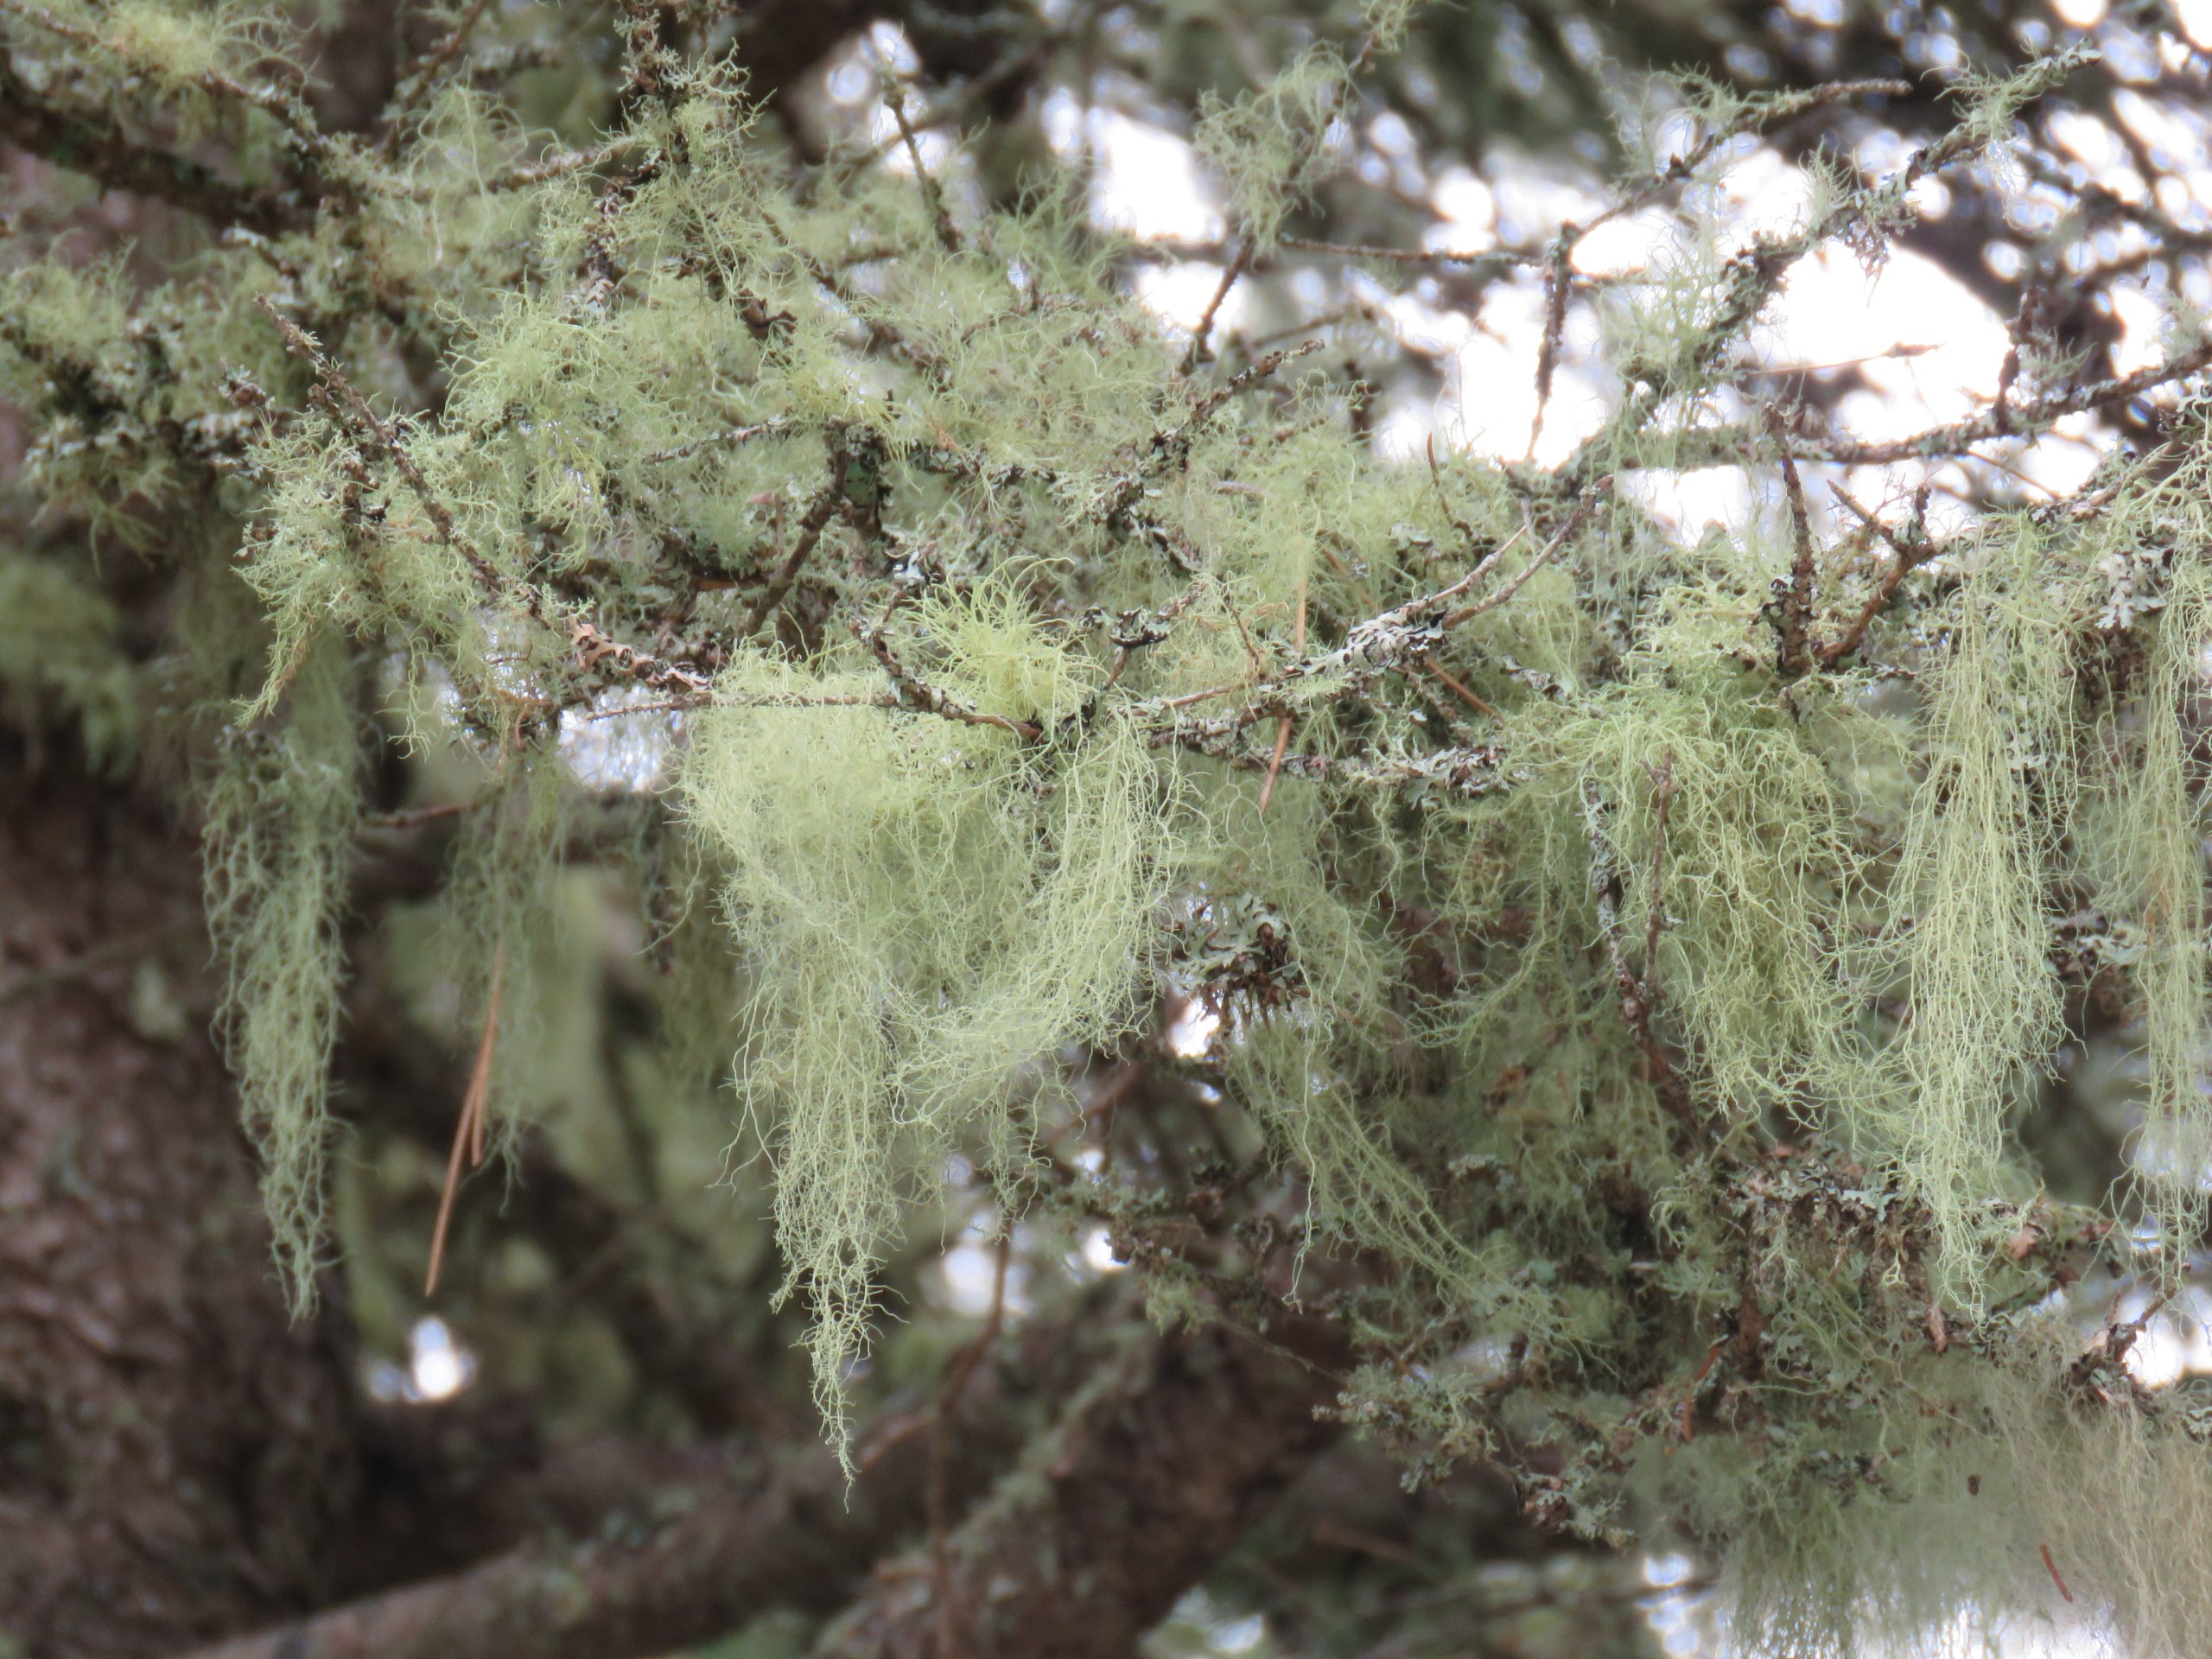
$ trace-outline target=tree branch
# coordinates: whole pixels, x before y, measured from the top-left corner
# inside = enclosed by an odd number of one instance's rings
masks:
[[[945,1622],[961,1659],[1122,1659],[1339,1432],[1315,1413],[1335,1400],[1345,1351],[1334,1330],[1312,1319],[1279,1321],[1265,1344],[1221,1326],[1147,1345],[1124,1370],[1076,1403],[1055,1433],[945,1545],[941,1573],[928,1561],[885,1573],[817,1649],[817,1659],[942,1659]]]
[[[826,1446],[734,1448],[714,1475],[664,1489],[648,1516],[604,1515],[585,1541],[518,1548],[467,1570],[365,1599],[286,1624],[202,1649],[190,1659],[639,1659],[711,1640],[776,1607],[827,1613],[845,1604],[871,1563],[925,1520],[931,1471],[926,1437],[908,1437],[871,1460],[851,1487]],[[952,1421],[947,1502],[971,1503],[1020,1448],[1022,1395],[1065,1389],[1096,1362],[1095,1343],[1128,1333],[1126,1325],[1093,1311],[1064,1328],[1021,1332],[1019,1363],[980,1366]]]
[[[314,223],[315,206],[290,193],[231,183],[196,161],[125,138],[120,131],[49,105],[20,77],[4,50],[0,50],[0,138],[54,165],[89,175],[107,188],[157,200],[222,226],[239,226],[267,235],[300,230]]]

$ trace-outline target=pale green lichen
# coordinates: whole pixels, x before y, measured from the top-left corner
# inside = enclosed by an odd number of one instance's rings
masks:
[[[2089,509],[1992,518],[1891,587],[1851,652],[1840,634],[1891,567],[1881,537],[1817,549],[1802,640],[1775,638],[1797,546],[1759,524],[1687,546],[1636,505],[1630,479],[1700,459],[1775,273],[1836,233],[1872,257],[1907,189],[1820,170],[1800,220],[1751,258],[1698,213],[1640,278],[1605,284],[1603,342],[1629,393],[1564,477],[1450,451],[1405,466],[1378,456],[1346,365],[1382,343],[1369,324],[1239,383],[1201,369],[1129,295],[1076,181],[943,229],[912,177],[877,167],[785,178],[727,66],[638,99],[621,164],[528,171],[540,138],[486,94],[449,86],[406,118],[390,157],[328,157],[363,203],[135,295],[115,266],[40,262],[9,279],[0,376],[43,423],[28,480],[56,506],[129,528],[215,467],[249,527],[213,514],[172,692],[201,743],[211,911],[229,973],[228,1031],[287,1279],[302,1295],[320,1258],[328,1083],[371,708],[418,764],[464,781],[435,944],[436,1009],[456,1050],[491,1039],[496,1132],[556,1094],[532,1058],[599,984],[565,925],[586,853],[644,889],[667,1074],[732,1081],[772,1179],[785,1289],[811,1306],[815,1393],[835,1433],[895,1245],[956,1152],[1016,1192],[1037,1131],[1103,1054],[1186,1075],[1276,1192],[1298,1292],[1345,1296],[1369,1354],[1346,1411],[1442,1459],[1560,1447],[1559,1524],[1611,1540],[1670,1513],[1735,1554],[1746,1647],[1828,1655],[2011,1594],[2024,1540],[2044,1541],[2154,1653],[2196,1618],[2204,1587],[2145,1551],[2146,1503],[2196,1516],[2203,1484],[2169,1427],[2053,1392],[2076,1358],[2005,1311],[2049,1286],[2004,1248],[2035,1187],[2013,1128],[2064,1037],[2052,917],[2091,899],[2130,933],[2148,1069],[2139,1201],[2179,1233],[2206,1159],[2202,806],[2193,732],[2212,609],[2201,476],[2116,466]],[[11,721],[67,721],[119,761],[143,685],[115,608],[42,560],[0,556],[0,693]],[[1254,269],[1329,171],[1361,47],[1317,46],[1198,124]],[[67,4],[68,52],[145,73],[164,119],[207,115],[206,74],[259,61],[245,16]],[[376,420],[287,355],[253,296],[318,328]],[[2058,67],[1983,86],[1953,149],[1987,149]],[[1705,133],[1745,131],[1802,104],[1690,89]],[[633,720],[632,776],[576,764],[576,731]],[[1154,1012],[1193,1001],[1219,1024],[1199,1053],[1164,1055]],[[1152,1286],[1164,1310],[1204,1306],[1194,1267],[1169,1263]],[[1376,0],[1360,16],[1378,52],[1403,35],[1408,7]],[[1886,1554],[1905,1514],[1956,1548]],[[404,401],[428,362],[449,383],[435,414]],[[281,111],[226,118],[269,143]]]
[[[1292,207],[1338,166],[1340,158],[1330,144],[1330,131],[1351,85],[1349,67],[1339,52],[1331,46],[1315,46],[1299,56],[1277,76],[1231,100],[1206,96],[1194,137],[1199,152],[1225,180],[1237,225],[1257,249],[1272,250]]]
[[[340,932],[360,810],[361,741],[348,653],[334,645],[308,654],[281,706],[270,716],[228,733],[205,788],[205,842],[209,927],[227,969],[224,1017],[244,1123],[264,1161],[263,1190],[279,1268],[296,1310],[310,1306],[324,1246],[325,1156],[333,1129],[328,1109],[330,1057],[338,1027],[344,962]]]
[[[789,1266],[783,1294],[803,1292],[812,1309],[817,1400],[842,1438],[844,1365],[867,1344],[877,1268],[900,1230],[901,1193],[933,1173],[961,1135],[976,1135],[1001,1161],[1018,1157],[1027,1103],[1044,1084],[1032,1064],[1065,1044],[1108,1044],[1142,1013],[1146,952],[1172,860],[1173,797],[1136,734],[1113,716],[1051,748],[1035,748],[1011,732],[871,707],[879,681],[748,663],[724,673],[717,690],[734,702],[795,705],[715,708],[698,717],[679,788],[687,817],[721,872],[723,910],[751,976],[737,1082],[776,1172],[778,1227]],[[989,594],[931,610],[954,688],[1034,715],[1051,713],[1065,681],[1041,657],[1056,650]]]
[[[122,616],[105,594],[79,581],[59,562],[0,548],[0,719],[27,734],[53,724],[73,731],[93,767],[118,770],[133,757],[138,736],[137,680],[123,644]]]
[[[2043,539],[2026,524],[1993,527],[1961,593],[1946,653],[1928,680],[1929,753],[1891,880],[1892,917],[1912,1011],[1894,1044],[1895,1095],[1853,1102],[1846,1126],[1892,1164],[1931,1209],[1942,1246],[1935,1268],[1941,1292],[1974,1306],[1980,1302],[1980,1256],[2002,1224],[1989,1201],[2017,1195],[2006,1173],[2005,1128],[2034,1081],[2047,1069],[2061,1033],[2060,990],[2050,959],[2051,922],[2046,893],[2076,788],[2074,625],[2042,563]]]

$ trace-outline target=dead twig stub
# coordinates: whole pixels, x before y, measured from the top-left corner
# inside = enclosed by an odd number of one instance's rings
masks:
[[[1765,409],[1765,420],[1777,447],[1791,521],[1793,556],[1786,586],[1777,583],[1777,625],[1781,640],[1777,665],[1784,675],[1794,676],[1807,672],[1815,664],[1808,635],[1815,578],[1815,550],[1802,480],[1789,443],[1787,426],[1780,411],[1770,404]]]

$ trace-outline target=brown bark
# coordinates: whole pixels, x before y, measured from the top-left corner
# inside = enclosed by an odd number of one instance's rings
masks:
[[[1077,1404],[1049,1443],[949,1539],[940,1560],[925,1556],[904,1573],[885,1574],[817,1652],[824,1659],[1122,1659],[1338,1433],[1315,1413],[1335,1399],[1344,1354],[1338,1335],[1318,1322],[1284,1320],[1264,1343],[1223,1327],[1148,1345],[1122,1373]]]
[[[189,844],[125,790],[27,771],[18,746],[0,742],[0,1644],[40,1659],[156,1652],[312,1602],[330,1569],[327,1541],[358,1476],[343,1367],[316,1325],[292,1326],[270,1279],[267,1236],[221,1061],[207,1036],[197,862]]]
[[[870,1567],[918,1525],[929,1508],[930,1434],[927,1416],[906,1421],[911,1433],[880,1437],[881,1455],[863,1454],[863,1471],[849,1489],[832,1455],[817,1441],[797,1446],[691,1447],[659,1483],[639,1483],[622,1447],[570,1457],[558,1505],[582,1541],[523,1545],[467,1570],[406,1586],[206,1649],[196,1659],[633,1659],[714,1639],[772,1608],[826,1613],[845,1605]],[[972,1500],[1019,1452],[1026,1430],[1025,1397],[1065,1391],[1086,1368],[1101,1334],[1126,1331],[1118,1320],[1020,1333],[1002,1346],[1000,1366],[984,1366],[950,1420],[953,1474],[944,1497],[955,1506]],[[602,1465],[597,1481],[581,1465]]]
[[[1324,1326],[1296,1321],[1274,1333],[1275,1346],[1223,1330],[1148,1342],[1077,1398],[1051,1435],[946,1543],[942,1579],[932,1551],[885,1568],[855,1604],[869,1569],[936,1506],[956,1516],[1018,1452],[1023,1432],[1013,1405],[1026,1394],[1065,1392],[1122,1328],[1108,1319],[1010,1338],[1021,1355],[1011,1372],[985,1366],[950,1421],[945,1491],[933,1497],[929,1420],[890,1442],[849,1490],[824,1450],[694,1452],[690,1473],[668,1481],[648,1504],[626,1497],[581,1542],[520,1547],[467,1571],[402,1588],[203,1650],[195,1659],[633,1659],[716,1638],[774,1607],[825,1613],[852,1604],[824,1650],[832,1656],[932,1654],[951,1619],[956,1650],[968,1656],[1122,1656],[1244,1531],[1338,1432],[1314,1412],[1334,1397],[1341,1348]],[[644,1509],[633,1524],[609,1525],[612,1515]]]
[[[918,1511],[913,1486],[879,1496],[865,1483],[848,1509],[834,1463],[823,1454],[795,1476],[781,1476],[758,1453],[731,1454],[722,1479],[709,1490],[675,1488],[661,1495],[676,1514],[662,1522],[556,1548],[519,1548],[462,1573],[413,1585],[207,1649],[196,1659],[626,1659],[711,1640],[769,1609],[793,1606],[818,1611],[837,1605],[857,1577]]]

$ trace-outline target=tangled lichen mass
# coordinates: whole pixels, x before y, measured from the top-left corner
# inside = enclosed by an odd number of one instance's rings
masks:
[[[2201,1555],[2173,1559],[2160,1539],[2212,1506],[2207,1414],[2126,1371],[2117,1314],[2086,1351],[2056,1297],[2132,1231],[2130,1267],[2169,1293],[2201,1220],[2212,1111],[2203,1084],[2202,657],[2211,410],[2188,391],[2202,342],[2181,339],[2145,389],[2182,387],[2159,451],[2116,461],[2078,493],[1955,527],[1891,501],[1837,530],[1810,528],[1811,467],[1866,458],[1820,411],[1773,408],[1741,351],[1791,267],[1831,245],[1876,257],[1914,212],[1909,187],[1984,156],[2069,62],[1967,89],[1955,130],[1885,175],[1832,163],[1795,226],[1735,245],[1695,225],[1626,285],[1611,344],[1618,410],[1558,466],[1382,453],[1370,439],[1356,326],[1227,353],[1166,327],[1130,295],[1122,253],[1052,178],[1016,205],[982,205],[912,165],[796,162],[726,62],[682,62],[633,40],[620,126],[591,154],[547,156],[512,111],[465,82],[428,97],[389,150],[304,138],[289,97],[245,97],[265,26],[235,7],[186,29],[173,8],[0,0],[0,24],[49,76],[119,65],[148,78],[181,133],[211,123],[292,181],[289,196],[240,183],[258,225],[135,298],[106,268],[12,261],[0,294],[0,378],[42,416],[29,486],[57,503],[96,504],[118,540],[211,485],[228,513],[173,555],[198,636],[144,669],[128,664],[98,591],[32,549],[0,550],[0,710],[63,718],[103,757],[154,747],[189,767],[207,822],[210,910],[231,972],[226,1017],[281,1265],[300,1298],[325,1256],[329,1060],[365,773],[386,744],[451,752],[475,791],[445,904],[466,1031],[495,1017],[494,1071],[524,1064],[556,868],[585,858],[623,871],[647,914],[671,1052],[709,1053],[735,1092],[741,1158],[772,1170],[785,1294],[810,1313],[816,1395],[832,1435],[880,1307],[878,1273],[953,1154],[972,1160],[1010,1202],[1102,1216],[1135,1243],[1165,1310],[1238,1317],[1224,1285],[1295,1263],[1290,1294],[1353,1332],[1364,1363],[1344,1388],[1347,1419],[1402,1447],[1416,1471],[1486,1459],[1509,1468],[1533,1515],[1592,1539],[1686,1529],[1733,1564],[1746,1651],[1850,1652],[2018,1598],[2024,1552],[2047,1546],[2145,1654],[2183,1652],[2212,1612]],[[1161,1010],[1179,998],[1220,1016],[1187,1068],[1259,1148],[1268,1193],[1211,1255],[1050,1154],[1083,1085],[1115,1058],[1161,1045]],[[2065,1002],[2084,952],[2141,1010],[2149,1077],[2133,1183],[2103,1205],[2063,1203],[2014,1128],[2066,1043]],[[1325,167],[1338,101],[1403,30],[1397,10],[1299,58],[1262,96],[1209,108],[1198,141],[1230,181],[1224,283],[1277,255],[1287,219]],[[1779,480],[1778,512],[1694,546],[1639,504],[1638,480],[1723,457]],[[1727,142],[1819,101],[1700,96],[1698,143],[1620,187],[1624,209],[1725,162]],[[595,792],[566,765],[563,717],[650,734],[667,766],[652,787]],[[2007,382],[2013,430],[2145,388]],[[397,401],[422,362],[446,382],[435,407]]]

